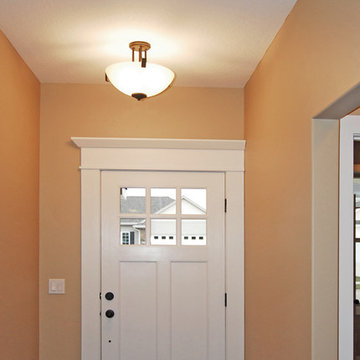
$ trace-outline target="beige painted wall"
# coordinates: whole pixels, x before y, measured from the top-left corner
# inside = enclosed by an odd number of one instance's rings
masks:
[[[0,358],[8,360],[38,360],[38,202],[39,136],[40,86],[39,82],[0,30],[0,163],[1,167],[0,188],[0,280],[1,287],[0,302]]]
[[[109,137],[203,138],[218,139],[243,139],[243,89],[173,88],[158,97],[139,103],[115,90],[109,85],[74,85],[46,84],[41,86],[40,191],[40,360],[80,360],[80,174],[78,169],[80,157],[80,151],[70,143],[70,136]],[[47,278],[66,278],[66,295],[47,295]]]
[[[311,142],[312,118],[348,90],[358,83],[360,78],[360,51],[357,45],[360,40],[360,27],[358,19],[360,4],[358,0],[299,0],[245,88],[245,136],[247,140],[246,159],[245,251],[246,271],[246,360],[310,359],[311,355]],[[336,346],[330,346],[332,352],[327,359],[336,359]],[[317,349],[317,354],[328,352]]]

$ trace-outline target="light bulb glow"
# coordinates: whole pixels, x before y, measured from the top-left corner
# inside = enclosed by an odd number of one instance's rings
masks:
[[[159,94],[168,88],[174,80],[175,74],[169,69],[160,65],[147,62],[145,68],[141,67],[141,62],[121,62],[110,65],[106,68],[105,72],[109,80],[112,84],[115,87],[120,91],[130,96],[135,93],[141,93],[149,97]]]

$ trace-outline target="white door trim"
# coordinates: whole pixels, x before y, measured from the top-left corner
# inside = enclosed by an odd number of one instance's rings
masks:
[[[353,226],[354,222],[353,209],[353,187],[354,137],[360,135],[360,116],[348,116],[340,120],[340,178],[339,221],[339,360],[352,360],[354,355],[353,352],[353,328],[354,316],[353,312],[354,302],[354,286],[353,282],[354,270],[353,258],[354,236]]]
[[[101,360],[100,341],[100,261],[101,222],[100,215],[100,176],[101,170],[125,170],[210,171],[225,172],[225,189],[227,201],[227,208],[225,230],[226,252],[226,289],[228,296],[228,306],[226,310],[226,360],[244,360],[244,158],[245,140],[193,140],[147,139],[82,138],[75,137],[71,139],[81,150],[81,298],[81,314],[82,318],[81,333],[82,342],[81,349],[81,360]]]
[[[339,290],[338,286],[339,274],[338,268],[339,244],[342,235],[339,231],[339,204],[342,191],[339,185],[339,176],[340,172],[339,163],[339,139],[340,135],[339,126],[340,119],[351,113],[359,107],[360,89],[360,82],[353,87],[313,118],[313,126],[312,163],[313,167],[312,178],[312,216],[312,246],[312,344],[311,348],[313,360],[325,360],[332,359],[347,360],[340,357],[339,344]],[[347,330],[342,328],[342,332]]]

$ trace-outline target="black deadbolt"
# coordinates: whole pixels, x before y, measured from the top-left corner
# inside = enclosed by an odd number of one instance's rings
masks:
[[[105,294],[105,298],[108,300],[110,300],[114,299],[114,294],[112,292],[108,292]]]
[[[107,310],[105,313],[106,317],[110,318],[114,317],[114,313],[115,314],[113,310]]]

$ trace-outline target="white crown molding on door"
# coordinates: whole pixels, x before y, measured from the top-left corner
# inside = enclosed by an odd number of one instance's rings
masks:
[[[81,148],[81,169],[86,169],[115,170],[119,169],[128,170],[156,170],[179,171],[244,171],[244,158],[245,140],[221,140],[145,139],[115,138],[84,138],[72,137],[71,139],[77,146]]]
[[[230,140],[208,139],[188,139],[142,138],[103,138],[81,137],[71,137],[71,140],[80,148],[144,148],[151,149],[149,148],[160,149],[187,149],[220,150],[245,150],[246,140]]]

